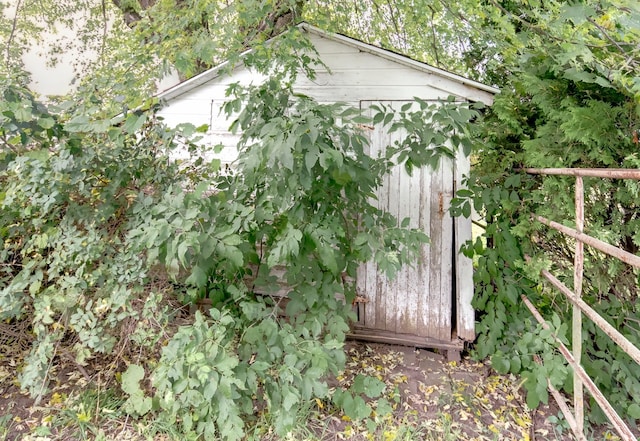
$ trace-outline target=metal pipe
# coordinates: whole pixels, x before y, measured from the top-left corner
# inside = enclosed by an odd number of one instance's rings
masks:
[[[582,168],[523,168],[518,170],[531,174],[542,175],[578,176],[585,177],[594,177],[616,179],[629,179],[640,180],[640,170],[636,169],[612,169]]]
[[[581,379],[587,389],[609,419],[620,436],[625,441],[637,441],[636,437],[604,396],[581,366],[576,363],[570,351],[556,336],[552,334],[554,339],[557,344],[560,351],[574,371],[574,375],[578,375]],[[525,295],[521,295],[521,298],[527,307],[544,329],[551,329],[548,324],[534,306]]]
[[[640,268],[640,256],[633,254],[583,233],[581,233],[573,229],[539,215],[533,215],[533,217],[542,223],[582,242],[593,247],[630,265]]]
[[[609,323],[585,302],[580,298],[573,297],[573,292],[547,270],[542,270],[541,273],[547,280],[566,296],[569,301],[576,306],[591,320],[625,352],[637,363],[640,365],[640,349],[638,348],[620,332]]]
[[[579,429],[579,427],[575,418],[565,400],[558,390],[554,387],[549,379],[547,379],[547,386],[553,397],[560,408],[565,418],[571,429],[575,435],[577,441],[587,441],[582,429],[582,424]],[[538,355],[534,355],[534,360],[539,364],[543,363]]]
[[[574,358],[577,364],[581,364],[582,348],[582,314],[579,308],[574,304],[572,310],[572,348]],[[581,298],[583,277],[584,259],[584,243],[576,239],[574,262],[574,289],[573,294],[575,299]],[[575,206],[576,230],[578,234],[583,234],[584,226],[584,193],[583,178],[577,175],[575,186]],[[581,434],[583,434],[584,420],[584,392],[583,385],[579,376],[574,375],[574,409],[577,425],[581,430]]]

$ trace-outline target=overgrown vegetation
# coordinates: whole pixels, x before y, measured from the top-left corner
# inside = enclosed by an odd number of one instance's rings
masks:
[[[6,323],[32,321],[33,350],[20,372],[20,384],[37,397],[46,391],[48,370],[57,356],[72,359],[79,370],[99,357],[108,360],[108,373],[120,379],[130,414],[155,418],[183,434],[239,438],[254,407],[270,409],[274,427],[284,434],[295,422],[295,415],[312,398],[329,399],[325,375],[341,368],[356,266],[370,258],[391,274],[427,239],[422,233],[398,227],[398,221],[371,205],[369,198],[393,163],[420,168],[451,152],[442,143],[453,130],[464,135],[454,139],[469,148],[464,133],[475,128],[477,163],[467,191],[460,192],[457,212],[469,216],[472,206],[487,219],[486,234],[464,251],[477,257],[475,306],[479,314],[477,357],[490,357],[497,371],[522,374],[530,407],[547,401],[546,380],[571,393],[570,373],[552,346],[551,332],[541,331],[519,299],[523,293],[532,298],[553,325],[553,334],[569,342],[568,304],[539,280],[539,268],[551,268],[568,286],[572,285],[572,242],[530,221],[532,211],[571,225],[573,217],[571,179],[531,177],[518,171],[522,167],[638,167],[640,8],[634,1],[536,2],[397,2],[383,6],[369,0],[352,7],[339,1],[231,2],[136,2],[60,2],[41,13],[35,2],[18,2],[15,12],[4,5],[0,33],[8,48],[3,55],[0,112],[0,317]],[[372,123],[347,106],[321,104],[293,92],[292,83],[301,72],[313,77],[313,52],[295,30],[268,46],[263,41],[301,16],[334,30],[351,31],[435,64],[454,65],[503,88],[494,105],[481,117],[473,110],[450,102],[434,108],[420,101],[418,114],[407,108],[395,116],[382,107],[373,122],[409,132],[407,142],[389,149],[387,158],[369,158],[359,124]],[[154,80],[173,65],[186,77],[228,57],[236,61],[247,46],[256,49],[245,61],[270,79],[261,85],[230,88],[226,110],[241,134],[239,175],[219,174],[214,160],[186,168],[167,159],[178,145],[200,156],[197,127],[168,128],[155,118],[156,103],[148,97]],[[60,16],[69,24],[84,10],[93,11],[85,42],[100,54],[78,92],[70,99],[44,105],[25,88],[26,78],[18,76],[22,51]],[[639,345],[638,272],[587,249],[585,299],[634,342]],[[635,254],[640,246],[637,182],[587,179],[587,232]],[[583,365],[621,413],[632,422],[640,418],[640,368],[586,321]],[[368,391],[361,388],[333,398],[355,417],[369,411],[356,396]],[[270,295],[280,286],[271,269],[283,267],[291,301],[280,311]],[[179,329],[172,325],[182,304],[201,311]],[[107,33],[110,14],[123,13],[131,32],[119,20]],[[598,407],[590,406],[592,421],[602,420]],[[422,24],[427,18],[434,33],[426,37]],[[534,353],[543,357],[544,368],[532,361]],[[423,142],[438,138],[435,148]],[[439,119],[440,127],[423,123]]]
[[[208,169],[183,169],[168,156],[180,142],[197,155],[199,147],[188,139],[197,129],[186,125],[171,131],[154,117],[154,107],[107,117],[99,97],[89,94],[82,99],[47,108],[16,83],[6,82],[3,89],[2,211],[3,267],[0,316],[5,321],[30,319],[35,339],[18,381],[38,399],[47,391],[49,368],[57,357],[73,358],[79,369],[103,353],[128,397],[124,407],[134,416],[150,414],[187,437],[241,439],[256,406],[268,408],[275,430],[281,435],[292,429],[300,409],[313,399],[332,399],[354,418],[364,418],[373,411],[358,394],[379,396],[380,381],[363,377],[353,390],[329,397],[326,374],[336,374],[345,361],[342,347],[352,314],[357,265],[372,259],[390,275],[409,261],[428,239],[421,231],[399,227],[399,221],[372,204],[371,197],[390,168],[401,161],[408,167],[436,164],[439,154],[453,155],[442,134],[464,125],[475,113],[466,106],[418,104],[418,112],[404,107],[398,116],[381,108],[374,121],[390,125],[389,130],[409,129],[406,141],[388,149],[386,157],[370,157],[359,124],[372,122],[343,104],[320,104],[307,97],[294,94],[292,86],[300,70],[311,76],[312,57],[289,57],[278,63],[277,51],[311,51],[298,29],[278,42],[250,60],[270,78],[260,85],[230,87],[226,113],[236,116],[231,129],[240,131],[238,173],[230,176]],[[165,331],[175,312],[167,308],[166,300],[196,306],[205,299],[208,306],[172,335]],[[167,293],[153,290],[153,275],[161,267],[176,288],[164,302]],[[288,302],[282,311],[272,299],[283,281],[287,284]],[[424,147],[419,137],[430,134],[441,142]],[[159,359],[146,358],[160,345]],[[441,120],[439,125],[424,126],[423,120]],[[274,268],[282,268],[281,281],[273,273]]]
[[[503,18],[513,27],[499,27],[518,53],[511,68],[513,75],[478,128],[482,143],[471,183],[473,195],[468,201],[487,217],[486,248],[479,238],[466,252],[478,255],[475,307],[482,313],[478,328],[477,355],[482,358],[490,356],[497,371],[522,374],[530,407],[548,399],[546,381],[570,393],[573,387],[569,368],[554,348],[552,333],[568,344],[570,336],[571,309],[567,300],[540,279],[539,270],[547,267],[569,287],[573,286],[573,241],[530,219],[533,212],[569,226],[575,226],[573,178],[534,177],[521,172],[521,167],[571,167],[638,168],[638,132],[640,125],[638,58],[638,22],[640,14],[637,3],[588,2],[584,4],[548,3],[538,6],[510,5]],[[639,271],[586,246],[584,299],[637,346],[640,342],[638,298]],[[638,182],[586,178],[585,224],[587,233],[635,254],[640,246],[638,192]],[[586,318],[583,329],[583,366],[619,412],[634,425],[640,417],[640,367]],[[533,299],[553,327],[553,332],[543,331],[520,300],[521,293]],[[589,418],[596,423],[605,419],[597,405],[591,402]],[[533,354],[541,354],[545,367],[533,362]],[[525,255],[532,256],[532,263],[525,263]]]

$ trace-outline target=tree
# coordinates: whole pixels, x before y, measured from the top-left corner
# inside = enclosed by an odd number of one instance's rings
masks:
[[[480,80],[487,74],[488,65],[496,54],[490,49],[494,46],[489,40],[487,30],[483,26],[483,16],[491,14],[491,10],[475,1],[454,2],[443,0],[379,1],[381,0],[347,1],[319,0],[308,4],[304,17],[309,21],[329,30],[349,35],[375,45],[394,50],[443,69],[448,70]]]
[[[283,431],[290,423],[288,412],[309,396],[309,388],[320,396],[326,391],[316,377],[337,363],[347,312],[326,293],[352,289],[341,277],[374,252],[364,246],[354,208],[371,216],[369,236],[380,247],[407,260],[414,233],[392,228],[393,220],[371,208],[361,196],[374,187],[389,163],[372,161],[360,152],[363,142],[356,128],[359,116],[340,106],[324,106],[307,99],[292,100],[290,79],[301,69],[312,75],[311,61],[294,56],[308,51],[295,29],[269,47],[261,46],[286,15],[298,16],[443,66],[496,82],[503,88],[492,109],[476,124],[478,166],[470,181],[473,192],[460,195],[459,210],[469,212],[471,203],[488,218],[486,239],[466,248],[478,254],[476,307],[480,313],[478,355],[491,356],[497,370],[523,374],[531,407],[546,399],[546,379],[561,388],[568,373],[550,347],[550,336],[531,330],[529,313],[519,304],[519,293],[531,295],[554,322],[555,333],[565,338],[568,331],[560,324],[565,306],[538,285],[537,269],[548,264],[536,254],[538,244],[562,266],[570,260],[569,244],[556,236],[547,241],[529,223],[529,212],[538,209],[570,218],[566,181],[534,179],[514,172],[521,166],[637,166],[638,96],[639,8],[633,1],[543,2],[412,2],[254,1],[202,2],[143,2],[87,3],[100,18],[109,10],[124,14],[121,31],[107,34],[99,58],[69,113],[44,109],[14,83],[6,83],[2,126],[7,150],[2,153],[5,202],[3,239],[7,244],[2,313],[14,318],[30,308],[38,311],[43,340],[24,376],[37,379],[55,347],[55,324],[76,316],[77,332],[83,331],[80,318],[95,316],[96,301],[117,302],[95,288],[71,315],[63,302],[50,300],[48,273],[36,265],[49,265],[53,249],[62,254],[62,241],[48,243],[55,232],[44,228],[69,218],[67,234],[106,238],[108,223],[76,228],[78,213],[110,211],[119,214],[120,241],[128,247],[102,244],[95,249],[112,257],[110,266],[133,253],[166,266],[184,300],[208,294],[220,305],[208,320],[198,320],[192,340],[185,329],[167,347],[157,386],[176,398],[162,403],[170,421],[181,406],[212,416],[221,411],[187,396],[219,393],[202,389],[211,375],[224,379],[224,398],[239,402],[233,417],[205,424],[184,421],[184,431],[223,430],[237,438],[244,394],[268,383],[265,397],[286,410],[277,418]],[[214,172],[209,182],[220,192],[188,182],[187,177],[167,170],[157,184],[145,172],[156,163],[140,152],[136,133],[146,134],[142,152],[169,149],[176,134],[151,123],[155,103],[149,98],[154,79],[173,64],[187,77],[227,57],[236,63],[246,46],[257,47],[256,69],[276,66],[272,82],[250,89],[232,89],[229,110],[241,113],[236,125],[243,129],[244,180],[223,178]],[[638,248],[637,186],[603,182],[593,185],[589,227],[633,252]],[[637,342],[637,275],[589,256],[587,266],[594,274],[584,294]],[[596,379],[629,418],[638,418],[638,372],[592,328],[593,343],[585,349],[587,371],[598,372],[606,365],[615,366],[611,376]],[[250,274],[268,286],[268,269],[278,263],[290,265],[294,285],[291,312],[302,314],[298,327],[281,321],[243,285],[249,263],[265,269]],[[27,4],[19,2],[14,16],[5,8],[6,73],[18,63],[19,52],[38,31]],[[61,168],[79,175],[90,169],[93,182],[52,180],[50,190],[69,196],[73,204],[37,193],[35,182]],[[198,346],[204,341],[221,354],[222,368],[214,374],[203,367]],[[105,347],[114,333],[91,330],[77,354]],[[170,366],[191,366],[203,376],[189,393]],[[148,401],[134,380],[126,381],[133,412],[146,413]],[[332,337],[303,350],[305,338],[331,326],[338,330]],[[249,363],[254,353],[263,355],[266,342],[279,350],[274,358]],[[288,148],[265,162],[253,144],[269,151],[284,143]],[[322,212],[317,194],[329,195],[334,211]],[[115,156],[99,145],[115,145],[118,167],[103,169]],[[296,360],[282,358],[285,343],[297,347]],[[133,267],[131,272],[143,286],[148,268]],[[349,208],[338,198],[344,191],[358,201]],[[538,367],[531,359],[541,352],[547,367]],[[270,180],[275,166],[288,180]],[[130,153],[138,165],[122,170]],[[523,263],[524,253],[534,256],[533,268]],[[82,268],[103,268],[94,260],[84,262]],[[139,378],[140,367],[128,371],[130,379]],[[44,214],[33,200],[48,202]],[[336,114],[343,116],[344,126],[334,125]],[[283,367],[276,372],[268,370],[269,362]],[[360,168],[362,163],[372,164],[368,175]],[[198,190],[187,195],[179,189],[184,186]],[[23,270],[25,257],[37,262]],[[257,250],[256,243],[266,243],[268,252]],[[293,384],[306,384],[303,392],[292,389]],[[307,156],[317,142],[323,149]],[[379,261],[394,269],[394,259]],[[268,204],[271,199],[281,201],[281,208]],[[62,280],[68,283],[64,270],[57,270]]]
[[[484,313],[478,327],[480,336],[477,345],[479,357],[491,356],[497,370],[523,374],[531,407],[547,399],[546,382],[548,377],[556,387],[572,390],[564,363],[554,352],[552,339],[534,330],[530,314],[519,300],[520,293],[529,296],[554,324],[554,332],[562,339],[569,338],[567,303],[539,281],[539,269],[549,266],[567,286],[572,286],[573,251],[571,242],[560,235],[547,232],[531,222],[530,213],[535,212],[569,225],[574,222],[572,181],[560,178],[536,178],[517,172],[520,167],[638,167],[636,132],[640,124],[638,60],[640,10],[635,2],[585,2],[578,4],[546,1],[544,6],[509,1],[506,5],[495,3],[501,13],[492,29],[505,60],[510,60],[511,76],[480,126],[481,146],[473,179],[476,208],[484,212],[489,222],[486,235],[489,246],[480,253],[475,307]],[[637,299],[638,274],[588,248],[583,297],[638,346],[640,335],[634,324],[638,319]],[[585,207],[587,232],[635,254],[639,247],[637,183],[605,180],[587,180],[588,196]],[[622,414],[631,419],[638,419],[638,366],[590,323],[585,324],[583,365]],[[534,353],[542,353],[546,367],[541,367],[531,360]],[[602,416],[597,406],[591,406],[591,417],[601,422]],[[524,255],[532,256],[533,264],[524,263]],[[478,241],[474,246],[479,250],[483,247]]]
[[[151,42],[161,58],[170,60],[184,77],[192,76],[225,60],[230,56],[241,52],[257,40],[263,41],[286,30],[287,26],[298,21],[303,4],[301,0],[281,0],[274,2],[236,1],[232,2],[208,1],[187,2],[182,0],[160,2],[152,1],[126,1],[114,0],[113,2],[122,12],[124,20],[128,26],[134,28],[144,40]]]

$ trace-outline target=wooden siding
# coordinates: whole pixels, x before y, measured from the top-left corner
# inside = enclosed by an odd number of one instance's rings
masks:
[[[443,98],[460,93],[468,94],[471,88],[439,76],[414,69],[312,33],[311,39],[327,68],[318,67],[317,76],[313,81],[301,75],[296,84],[296,91],[310,96],[321,102],[346,102],[357,107],[362,100],[409,100],[416,96],[429,100]],[[161,110],[160,114],[168,125],[173,126],[183,122],[189,122],[197,126],[207,123],[210,127],[206,141],[213,145],[221,143],[226,147],[218,158],[225,162],[231,162],[236,158],[235,147],[237,138],[227,132],[231,123],[220,110],[226,99],[225,95],[228,85],[238,82],[245,85],[262,82],[264,78],[245,68],[238,67],[229,75],[214,76],[210,80],[183,92],[171,92],[169,104]]]
[[[447,341],[451,339],[452,327],[453,272],[453,221],[448,211],[454,188],[453,161],[443,158],[437,170],[418,169],[411,176],[401,167],[395,167],[391,174],[386,177],[376,196],[378,207],[385,209],[398,218],[399,223],[405,218],[410,217],[410,227],[422,229],[430,238],[431,243],[422,247],[419,258],[412,266],[403,268],[391,281],[370,262],[359,269],[357,284],[359,294],[369,300],[364,305],[364,319],[361,325],[366,328],[403,334],[408,334]],[[398,132],[391,134],[378,125],[370,131],[370,154],[374,156],[384,153],[384,148],[404,136]],[[380,102],[362,101],[362,108],[371,115],[370,105]],[[398,109],[405,102],[393,101],[382,103]]]
[[[475,312],[472,306],[472,301],[474,293],[473,276],[473,266],[472,259],[465,256],[460,252],[460,248],[468,241],[472,240],[472,224],[471,219],[460,217],[456,217],[454,225],[454,249],[456,284],[456,300],[457,336],[467,341],[471,341],[475,340]],[[454,191],[464,188],[464,178],[468,176],[470,171],[470,161],[460,148],[456,153],[454,172],[455,176],[454,185]]]
[[[462,176],[468,173],[469,161],[460,152],[454,161],[444,159],[437,170],[415,170],[411,177],[400,167],[392,172],[378,192],[376,204],[394,214],[400,221],[409,216],[411,227],[421,229],[431,237],[431,244],[423,247],[413,266],[402,269],[395,279],[389,280],[371,263],[362,266],[357,273],[358,293],[369,301],[359,305],[358,334],[404,340],[409,344],[423,343],[433,346],[458,348],[460,342],[452,338],[452,331],[465,340],[474,339],[474,312],[471,306],[473,291],[471,261],[458,252],[460,246],[471,237],[471,221],[463,218],[452,219],[448,210],[454,191],[462,185]],[[409,63],[397,62],[398,55],[386,57],[364,49],[361,45],[346,44],[337,39],[311,33],[311,38],[328,69],[319,67],[314,81],[301,76],[296,85],[297,91],[327,103],[339,101],[366,109],[373,103],[384,102],[397,108],[417,96],[428,101],[455,95],[462,100],[471,97],[487,102],[488,92],[424,69],[417,69]],[[237,158],[236,148],[238,137],[227,130],[231,122],[221,111],[228,85],[234,83],[248,84],[261,82],[263,78],[240,66],[229,75],[223,76],[218,71],[212,70],[166,93],[167,105],[159,113],[171,127],[186,121],[196,125],[208,124],[209,128],[205,140],[209,145],[224,144],[224,149],[216,157],[228,165]],[[388,134],[378,126],[370,131],[372,156],[379,154],[385,146],[399,138],[400,133]],[[185,157],[185,151],[177,157]]]

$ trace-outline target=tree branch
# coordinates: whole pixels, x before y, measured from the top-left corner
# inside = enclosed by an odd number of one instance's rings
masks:
[[[106,45],[107,33],[107,25],[106,4],[106,0],[101,0],[102,15],[103,21],[103,29],[101,46],[100,51],[100,57],[101,63],[104,63],[104,50]]]
[[[16,31],[18,18],[20,10],[22,4],[22,0],[18,0],[16,6],[15,14],[12,21],[12,28],[9,37],[7,41],[6,52],[6,63],[8,67],[10,65],[11,51],[10,51],[13,40],[15,37],[15,33]]]
[[[439,59],[437,41],[437,36],[435,30],[434,17],[435,19],[435,11],[433,7],[429,6],[430,11],[431,9],[431,19],[432,41],[432,46],[433,48],[436,65],[438,67],[440,67],[440,63]]]
[[[142,19],[142,17],[136,10],[131,7],[123,6],[121,0],[112,0],[113,4],[122,11],[125,22],[129,27],[133,27],[136,23]],[[139,3],[142,9],[146,9],[153,5],[154,1],[144,1]]]

